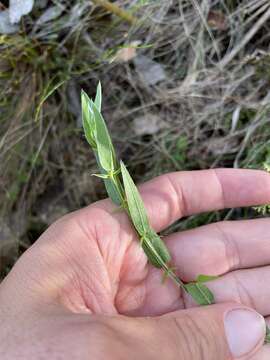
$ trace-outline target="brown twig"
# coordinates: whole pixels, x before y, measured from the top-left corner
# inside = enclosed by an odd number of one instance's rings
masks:
[[[94,3],[100,6],[101,6],[111,13],[119,17],[133,25],[134,24],[138,21],[138,19],[128,12],[122,9],[117,5],[106,0],[92,0],[93,2]]]

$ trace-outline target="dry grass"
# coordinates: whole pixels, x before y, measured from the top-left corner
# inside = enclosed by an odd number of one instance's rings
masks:
[[[270,158],[269,138],[270,62],[269,42],[270,34],[270,5],[268,0],[179,1],[117,1],[118,5],[137,16],[141,22],[132,25],[106,13],[102,8],[91,6],[89,2],[59,1],[54,3],[68,4],[61,16],[39,28],[35,24],[41,12],[37,10],[24,20],[21,34],[0,37],[0,85],[2,89],[0,96],[0,174],[1,222],[0,239],[17,239],[20,252],[30,245],[48,224],[63,213],[82,206],[104,196],[102,185],[90,175],[95,163],[81,132],[79,117],[80,113],[79,95],[81,86],[92,95],[100,78],[104,89],[104,115],[110,127],[120,155],[131,167],[131,171],[139,182],[166,171],[205,168],[220,166],[249,167],[259,167]],[[153,86],[146,83],[133,61],[119,63],[111,60],[118,48],[138,40],[142,43],[137,50],[137,56],[144,56],[159,63],[166,73],[166,79]],[[140,117],[150,118],[148,114],[158,116],[165,124],[163,129],[153,134],[135,135],[133,126],[134,120]],[[177,228],[188,227],[219,219],[225,216],[249,216],[245,213],[236,211],[234,213],[208,214],[183,221]],[[6,250],[0,258],[0,272],[7,269],[6,264],[18,256],[9,250],[15,246],[5,246]],[[65,81],[45,103],[36,123],[36,110],[42,99],[53,86],[61,81]]]

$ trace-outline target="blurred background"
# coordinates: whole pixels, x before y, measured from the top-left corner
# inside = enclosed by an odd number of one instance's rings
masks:
[[[82,88],[93,98],[99,79],[103,88],[103,112],[119,155],[127,164],[135,180],[141,182],[168,171],[203,169],[215,167],[235,167],[262,168],[264,163],[270,163],[270,5],[269,0],[119,0],[110,2],[102,0],[0,0],[0,278],[5,275],[22,252],[26,250],[53,221],[65,214],[106,196],[101,180],[90,175],[96,172],[95,159],[82,133],[80,94]],[[236,209],[199,215],[183,219],[168,230],[184,229],[223,219],[245,218],[256,215],[254,209]]]

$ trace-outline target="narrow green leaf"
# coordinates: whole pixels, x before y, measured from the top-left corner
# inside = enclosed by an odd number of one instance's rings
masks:
[[[196,282],[201,283],[203,283],[215,280],[219,278],[218,276],[207,275],[202,274],[198,275],[198,276],[196,280]]]
[[[186,284],[184,286],[185,289],[199,305],[209,305],[214,303],[214,296],[212,292],[202,283],[194,283],[196,282],[192,283]]]
[[[121,160],[120,164],[124,187],[127,200],[128,207],[131,219],[135,228],[138,232],[141,237],[144,237],[147,233],[151,231],[146,211],[142,200],[138,190],[131,177],[123,162]]]
[[[166,259],[163,258],[161,253],[158,252],[158,249],[155,248],[152,242],[148,236],[146,236],[141,239],[141,245],[150,263],[157,268],[162,268],[169,274],[170,269],[168,267],[166,263]]]
[[[151,229],[147,234],[147,236],[150,240],[153,245],[153,246],[162,259],[164,263],[168,263],[171,261],[171,257],[168,249],[163,241],[160,237],[155,231]]]
[[[93,112],[90,112],[90,101],[91,101],[86,93],[82,90],[81,92],[81,96],[82,116],[82,122],[84,130],[85,136],[89,144],[93,149],[94,151],[96,148],[96,144],[94,136],[95,128],[95,120],[94,122]]]
[[[104,182],[107,193],[109,197],[112,201],[112,202],[118,206],[122,205],[121,204],[121,198],[117,189],[115,185],[110,179],[104,179]]]
[[[143,249],[143,250],[147,257],[149,262],[155,267],[158,268],[164,268],[162,267],[166,264],[160,256],[155,250],[153,245],[152,245],[150,240],[148,238],[144,238],[142,241],[141,245]]]
[[[101,165],[103,169],[109,172],[114,170],[116,159],[115,153],[109,133],[107,127],[103,118],[101,114],[92,100],[90,100],[90,112],[92,111],[95,121],[95,138],[97,146],[98,157]]]
[[[144,204],[138,190],[131,177],[123,162],[121,162],[121,171],[123,179],[124,186],[129,212],[131,218],[134,226],[137,231],[141,237],[143,250],[144,250],[150,262],[156,267],[161,268],[165,264],[169,262],[171,258],[168,250],[164,243],[159,236],[154,231],[150,226]]]
[[[99,82],[97,87],[95,100],[95,104],[99,112],[101,112],[102,96],[102,92],[101,83]]]
[[[85,135],[88,142],[94,151],[100,172],[99,177],[103,178],[108,195],[115,204],[119,206],[121,203],[121,197],[118,190],[113,182],[109,177],[109,172],[113,170],[117,166],[116,161],[115,152],[104,119],[100,113],[102,97],[101,89],[101,85],[99,82],[96,95],[95,104],[82,89],[81,93],[82,111],[82,121]]]

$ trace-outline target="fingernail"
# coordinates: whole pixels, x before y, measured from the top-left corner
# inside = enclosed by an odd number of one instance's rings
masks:
[[[247,309],[235,309],[228,312],[225,317],[224,321],[225,331],[229,347],[233,356],[237,358],[248,354],[253,351],[258,344],[264,339],[266,326],[265,327],[265,322],[263,317],[255,311]]]

